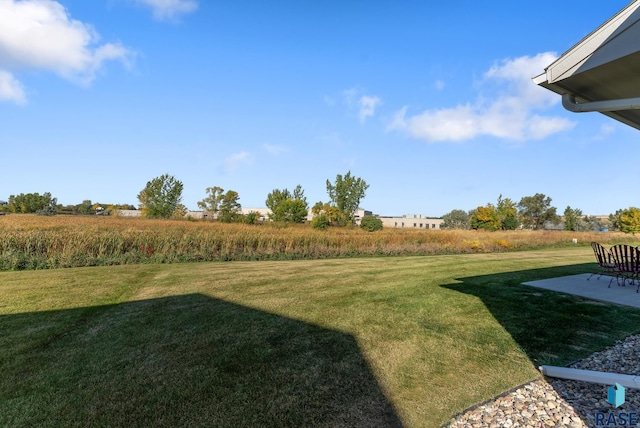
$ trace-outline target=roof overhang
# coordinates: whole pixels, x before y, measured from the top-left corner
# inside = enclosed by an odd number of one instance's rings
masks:
[[[590,34],[547,67],[544,73],[534,78],[533,82],[563,96],[563,107],[572,112],[597,111],[640,130],[640,0],[635,0],[626,7]]]

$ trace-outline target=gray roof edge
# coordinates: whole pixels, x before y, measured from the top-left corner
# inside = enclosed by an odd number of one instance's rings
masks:
[[[627,19],[640,7],[640,0],[634,0],[628,5],[585,37],[575,45],[564,53],[555,61],[546,68],[547,82],[553,83],[571,75],[578,67],[582,63],[588,59],[595,51],[608,43],[609,38],[617,32],[620,33],[638,21],[636,20],[631,22]]]

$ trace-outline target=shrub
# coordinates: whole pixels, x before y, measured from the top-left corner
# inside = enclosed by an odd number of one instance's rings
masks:
[[[244,223],[253,225],[258,223],[260,220],[260,213],[252,211],[243,216],[243,221]]]
[[[498,249],[509,249],[510,247],[510,243],[507,241],[503,239],[499,239],[495,241],[495,244]]]
[[[54,198],[52,203],[51,203],[36,211],[36,215],[47,216],[55,216],[57,213],[57,208],[55,204],[55,198]]]
[[[382,230],[383,226],[382,220],[376,217],[369,215],[367,215],[362,218],[360,225],[362,229],[367,231],[372,232],[379,230]]]
[[[466,247],[475,252],[484,252],[485,248],[485,247],[484,243],[477,239],[473,240],[463,240],[462,244],[465,248]]]
[[[329,227],[330,223],[329,217],[325,214],[323,213],[314,217],[311,223],[313,228],[316,229],[325,230]]]

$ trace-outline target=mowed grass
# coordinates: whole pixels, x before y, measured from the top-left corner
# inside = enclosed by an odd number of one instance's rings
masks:
[[[594,271],[596,267],[590,247],[507,253],[316,260],[134,265],[0,273],[0,427],[118,426],[135,427],[215,426],[219,427],[382,426],[436,427],[461,410],[540,376],[535,367],[541,363],[561,365],[583,357],[640,330],[640,310],[603,304],[519,285],[523,281]]]

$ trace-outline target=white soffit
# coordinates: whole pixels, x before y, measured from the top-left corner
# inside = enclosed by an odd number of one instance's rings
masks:
[[[546,79],[547,83],[553,83],[571,76],[633,53],[640,50],[640,26],[635,25],[640,19],[640,2],[636,0],[621,11],[565,53],[546,69]]]

